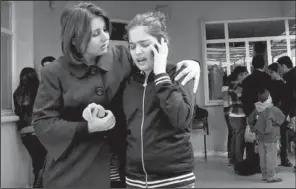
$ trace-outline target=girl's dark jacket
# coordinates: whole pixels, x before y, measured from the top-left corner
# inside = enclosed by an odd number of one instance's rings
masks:
[[[189,82],[183,87],[174,81],[176,74],[176,67],[172,65],[167,65],[167,73],[156,75],[152,73],[148,76],[147,86],[145,80],[145,74],[133,66],[132,75],[127,82],[123,97],[124,109],[127,122],[127,140],[128,144],[127,149],[126,173],[127,177],[136,180],[145,181],[144,168],[148,177],[148,181],[152,181],[180,175],[192,172],[194,168],[194,162],[192,146],[190,140],[192,119],[194,111],[195,95],[193,92],[193,80]]]

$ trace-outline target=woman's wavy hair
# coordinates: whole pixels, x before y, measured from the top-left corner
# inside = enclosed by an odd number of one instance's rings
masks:
[[[106,25],[107,30],[111,35],[111,24],[109,19],[106,13],[99,7],[92,3],[87,2],[83,2],[69,8],[66,8],[63,12],[61,16],[60,22],[61,26],[61,41],[62,51],[66,59],[73,63],[82,63],[84,60],[84,55],[88,45],[91,38],[91,20],[95,17],[102,17]]]

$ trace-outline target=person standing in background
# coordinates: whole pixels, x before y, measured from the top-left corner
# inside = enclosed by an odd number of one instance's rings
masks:
[[[266,86],[267,90],[270,90],[271,80],[270,76],[266,73],[264,72],[265,64],[264,56],[262,55],[257,55],[253,57],[252,61],[252,65],[254,69],[252,73],[243,81],[242,86],[242,103],[244,112],[247,118],[255,108],[254,104],[258,101],[258,97],[257,95],[260,89]],[[248,159],[250,158],[253,159],[249,156],[256,156],[255,149],[255,143],[248,142],[247,144],[246,142],[246,158]]]
[[[228,131],[227,142],[227,153],[229,166],[230,164],[231,166],[230,159],[232,157],[231,150],[231,148],[232,132],[231,127],[229,121],[229,112],[231,100],[230,102],[229,99],[228,90],[230,81],[230,77],[226,76],[223,79],[222,93],[223,99],[223,107],[224,115]]]
[[[280,137],[280,128],[285,119],[285,116],[279,108],[273,105],[271,96],[269,92],[266,88],[262,88],[258,93],[258,100],[255,104],[256,109],[251,113],[249,117],[248,122],[252,131],[256,133],[256,137],[258,141],[259,154],[260,158],[260,164],[262,175],[262,180],[268,183],[281,182],[283,179],[275,177],[277,165],[277,143]]]
[[[281,149],[280,154],[281,162],[280,166],[290,167],[294,165],[289,161],[288,156],[288,143],[287,128],[286,128],[290,121],[288,120],[295,120],[296,118],[296,67],[293,68],[293,64],[291,59],[287,56],[282,56],[284,57],[280,57],[277,61],[279,63],[280,67],[280,72],[284,81],[285,81],[286,85],[285,95],[284,99],[282,103],[282,110],[283,112],[286,116],[286,120],[283,124],[281,132]]]
[[[42,186],[40,180],[42,177],[42,168],[43,168],[46,155],[46,150],[40,142],[36,135],[34,128],[31,124],[32,118],[33,107],[39,84],[39,81],[36,72],[32,67],[26,67],[22,69],[20,75],[20,79],[19,84],[17,88],[13,94],[13,98],[15,109],[15,114],[20,117],[16,124],[20,133],[21,139],[22,142],[28,151],[30,156],[32,160],[34,179],[33,186],[34,188],[38,188]]]
[[[230,164],[234,165],[239,162],[243,160],[243,156],[245,147],[245,141],[244,137],[246,126],[246,118],[245,114],[243,110],[243,107],[241,99],[242,95],[242,84],[243,80],[247,77],[248,73],[247,68],[243,66],[237,66],[233,71],[231,74],[231,82],[230,82],[228,91],[230,108],[229,111],[229,121],[231,128],[232,132],[231,147],[231,151]]]

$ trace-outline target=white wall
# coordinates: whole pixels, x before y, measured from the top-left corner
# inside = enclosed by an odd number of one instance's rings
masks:
[[[16,1],[18,2],[14,2],[16,6],[15,15],[15,25],[14,23],[15,31],[15,61],[13,71],[14,69],[13,76],[13,90],[16,88],[19,82],[19,75],[21,71],[24,67],[34,67],[34,26],[33,1]]]
[[[19,133],[16,128],[15,121],[19,118],[15,116],[9,116],[7,117],[1,117],[1,188],[13,187],[14,188],[26,187],[30,183],[31,179],[32,168],[31,164],[31,160],[27,151],[20,139]],[[27,66],[32,67],[34,66],[33,61],[34,48],[33,37],[33,1],[14,1],[15,9],[14,21],[15,31],[15,35],[14,46],[15,56],[13,64],[13,91],[18,84],[19,80],[19,74],[22,68]]]
[[[32,171],[31,160],[26,148],[25,148],[20,139],[19,133],[16,128],[14,121],[18,119],[16,116],[15,118],[8,122],[4,122],[1,119],[1,188],[17,188],[29,186],[32,176]]]
[[[193,58],[202,61],[201,30],[201,20],[210,21],[257,18],[282,17],[281,2],[275,1],[216,1],[170,1],[145,1],[139,2],[135,1],[125,2],[114,2],[100,1],[95,3],[108,12],[111,18],[118,19],[129,20],[133,18],[137,13],[141,13],[152,10],[158,5],[168,4],[170,11],[170,19],[167,23],[169,34],[171,39],[169,59],[172,63],[185,59],[189,59]],[[60,53],[60,44],[59,35],[60,31],[59,20],[65,2],[53,2],[57,5],[54,11],[50,12],[47,2],[36,1],[34,4],[34,29],[35,33],[34,40],[34,62],[38,68],[42,57],[49,55],[58,56]],[[226,135],[226,124],[224,123],[222,107],[208,107],[209,112],[210,134],[208,139],[209,143],[208,150],[225,151]],[[202,74],[199,88],[197,94],[197,101],[200,106],[204,106],[204,97],[203,76]],[[201,151],[203,144],[203,138],[194,136],[192,140],[196,151]]]
[[[295,12],[296,2],[294,1],[281,1],[281,10],[283,15],[286,16],[291,17],[295,17]]]

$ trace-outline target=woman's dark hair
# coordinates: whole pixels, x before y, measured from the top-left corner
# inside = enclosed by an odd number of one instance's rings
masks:
[[[33,81],[39,84],[39,82],[37,74],[34,68],[28,67],[26,67],[22,69],[20,75],[20,79],[19,77],[20,81],[19,86],[22,85],[24,85],[24,77],[26,77],[31,81]],[[31,85],[32,84],[28,85],[31,86]]]
[[[280,57],[277,61],[280,65],[286,65],[287,68],[292,68],[293,67],[293,63],[290,57],[288,56],[282,56],[284,57]]]
[[[233,71],[229,77],[230,81],[234,81],[237,80],[239,74],[243,73],[248,72],[247,68],[244,66],[236,66]]]
[[[71,62],[76,63],[80,63],[84,61],[83,56],[86,50],[88,45],[91,38],[91,20],[95,17],[101,17],[105,22],[106,27],[109,34],[111,34],[111,24],[105,12],[100,8],[94,4],[88,2],[84,2],[76,5],[70,8],[65,9],[62,14],[60,21],[61,25],[61,39],[62,51],[65,57]]]
[[[278,73],[279,71],[279,65],[276,61],[275,63],[270,64],[268,67],[269,70],[273,71]]]
[[[38,90],[39,84],[39,80],[36,72],[34,68],[28,67],[26,67],[22,69],[20,75],[20,79],[19,84],[13,95],[20,105],[23,102],[21,102],[24,98],[24,96],[29,96],[31,101],[35,102],[34,101]]]

